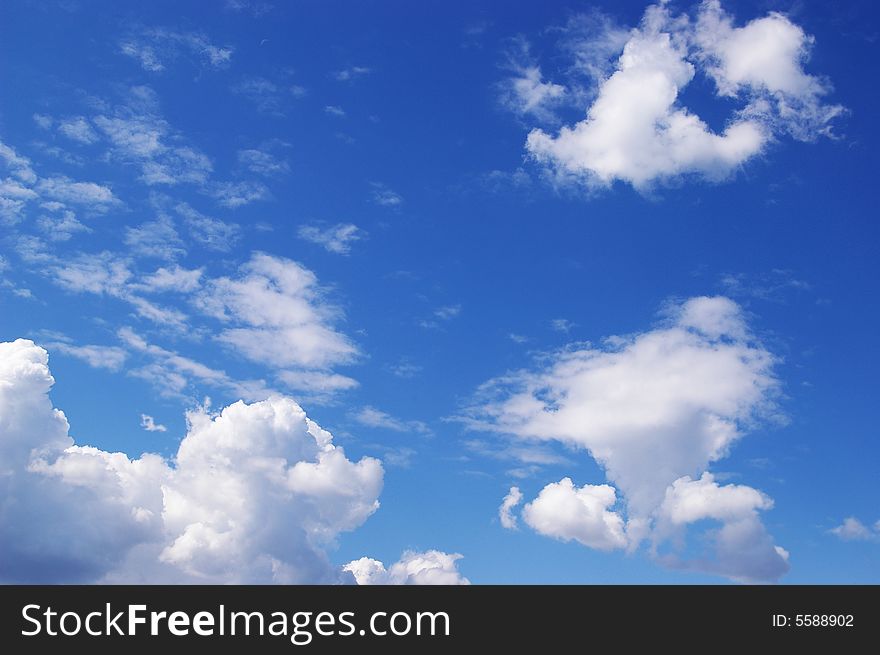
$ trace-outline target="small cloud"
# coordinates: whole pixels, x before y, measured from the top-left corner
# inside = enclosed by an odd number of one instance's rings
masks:
[[[523,495],[518,487],[512,486],[500,505],[498,512],[499,517],[502,527],[513,530],[517,529],[517,517],[513,515],[512,511],[523,500]]]
[[[849,517],[844,520],[842,524],[828,531],[845,541],[869,541],[880,540],[880,520],[874,525],[873,530],[854,517]]]
[[[368,427],[384,429],[400,432],[411,432],[423,434],[431,434],[430,428],[423,421],[406,421],[398,419],[372,406],[365,406],[353,416],[354,420],[363,425]]]
[[[552,330],[562,333],[568,334],[576,325],[576,324],[566,319],[562,318],[552,319],[550,326],[551,325]]]
[[[285,174],[290,172],[290,167],[287,161],[278,158],[267,150],[252,148],[238,151],[238,162],[252,172],[260,175],[269,176],[275,176]]]
[[[354,66],[348,68],[336,71],[332,75],[336,80],[346,82],[351,81],[358,77],[366,75],[372,72],[369,67],[358,66]]]
[[[382,206],[393,207],[399,207],[404,201],[400,195],[379,182],[372,182],[371,185],[373,188],[372,198],[375,203]]]
[[[90,144],[95,142],[99,139],[98,135],[86,118],[80,116],[59,122],[58,131],[69,139],[85,144]]]
[[[458,316],[461,312],[461,307],[460,303],[455,305],[443,306],[434,311],[434,315],[441,320],[447,321]]]
[[[400,363],[388,366],[388,370],[394,375],[400,378],[409,379],[414,377],[423,370],[423,367],[419,366],[407,361],[401,361]]]
[[[518,344],[523,344],[529,341],[528,337],[510,332],[509,336],[510,340]]]
[[[141,414],[141,427],[145,430],[149,432],[167,432],[167,427],[161,424],[157,424],[152,416],[144,414]]]
[[[350,254],[352,243],[362,239],[366,233],[355,225],[350,223],[342,223],[323,228],[312,225],[304,225],[299,228],[298,234],[300,238],[322,246],[329,252],[344,255]]]
[[[330,115],[342,118],[346,116],[346,113],[341,107],[332,105],[328,105],[324,107],[324,112]]]

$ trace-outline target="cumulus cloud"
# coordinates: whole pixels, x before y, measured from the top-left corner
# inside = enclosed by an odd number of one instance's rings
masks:
[[[298,235],[301,239],[320,245],[329,252],[344,255],[350,254],[352,243],[362,239],[365,232],[352,223],[341,223],[324,228],[313,225],[304,225],[299,228]]]
[[[150,453],[137,458],[72,443],[64,413],[53,408],[47,394],[54,381],[48,369],[46,351],[26,340],[0,344],[0,473],[6,501],[0,508],[0,576],[4,582],[96,582],[321,583],[347,581],[349,574],[330,564],[325,550],[343,532],[357,528],[376,510],[383,479],[382,465],[375,459],[349,460],[327,432],[311,421],[292,399],[277,396],[251,405],[240,401],[213,415],[204,408],[187,413],[188,431],[171,461]],[[449,574],[440,558],[433,563],[407,565],[406,572],[421,580]]]
[[[708,519],[720,522],[721,528],[706,533],[714,551],[707,556],[685,561],[674,555],[666,558],[665,563],[675,567],[721,574],[743,582],[760,582],[777,579],[789,571],[788,552],[774,544],[757,514],[759,510],[772,509],[773,501],[759,491],[744,485],[718,485],[710,473],[704,472],[698,481],[686,476],[675,481],[667,490],[664,500],[657,513],[657,526],[653,537],[656,543],[675,533],[676,528]]]
[[[717,181],[729,176],[743,164],[763,152],[779,132],[787,132],[804,141],[830,132],[830,122],[844,110],[821,103],[829,85],[803,71],[812,38],[782,14],[772,13],[738,28],[717,1],[709,0],[698,7],[696,21],[686,15],[674,16],[665,3],[648,7],[639,26],[631,31],[617,61],[616,70],[601,81],[583,120],[552,135],[537,127],[529,133],[525,148],[536,161],[546,166],[560,182],[576,182],[595,189],[623,181],[642,191],[657,183],[691,175]],[[700,72],[715,80],[718,96],[731,97],[742,103],[721,131],[712,130],[700,117],[679,103],[679,94]],[[537,98],[543,88],[535,71],[532,83]]]
[[[401,558],[387,569],[381,561],[365,557],[352,561],[342,568],[353,574],[358,584],[363,585],[467,585],[471,582],[457,570],[457,561],[463,557],[459,554],[449,554],[435,549],[423,552],[405,551]]]
[[[847,517],[840,525],[831,529],[830,533],[845,541],[865,541],[880,540],[880,519],[875,523],[872,529],[855,517]]]
[[[515,372],[485,384],[479,401],[464,418],[472,428],[493,431],[524,442],[554,441],[585,450],[603,467],[609,480],[623,496],[622,506],[628,521],[627,536],[633,548],[648,534],[641,529],[673,514],[667,501],[668,490],[678,481],[682,489],[699,489],[701,498],[717,512],[703,517],[721,521],[741,538],[749,536],[760,542],[766,535],[754,512],[770,508],[759,492],[745,488],[712,487],[710,478],[701,478],[702,487],[681,486],[707,471],[710,464],[726,456],[733,444],[760,418],[778,416],[774,401],[779,386],[773,370],[776,359],[752,334],[738,305],[724,297],[699,297],[668,307],[666,320],[650,331],[606,339],[602,349],[577,344],[544,358],[540,370]],[[577,488],[569,479],[547,486],[536,501],[523,511],[527,523],[545,534],[590,543],[626,545],[612,515],[615,489],[606,485]],[[763,500],[752,505],[748,522],[736,522],[722,514],[721,505],[743,495]],[[591,530],[582,535],[573,531],[576,524],[588,529],[610,525],[605,539],[596,538]],[[722,557],[732,567],[726,574],[721,563],[716,571],[742,580],[750,576]],[[759,565],[755,577],[773,572],[773,580],[787,567]]]
[[[521,503],[523,496],[519,488],[515,486],[512,486],[500,505],[498,512],[500,521],[502,526],[507,529],[517,529],[517,517],[512,513],[514,508]]]
[[[574,540],[588,547],[600,550],[610,550],[624,547],[627,543],[624,531],[624,521],[618,513],[609,510],[617,503],[615,489],[608,485],[585,485],[577,489],[570,478],[563,478],[560,482],[548,484],[533,501],[524,506],[523,520],[538,533],[565,541]]]

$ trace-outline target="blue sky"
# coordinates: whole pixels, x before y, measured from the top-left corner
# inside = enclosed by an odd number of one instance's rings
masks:
[[[172,581],[572,583],[696,582],[877,583],[880,552],[876,426],[878,235],[872,191],[876,169],[875,86],[876,12],[869,3],[668,3],[275,3],[238,1],[225,3],[4,3],[0,16],[0,339],[8,344],[0,361],[0,437],[7,433],[7,504],[0,533],[4,580],[127,581],[145,569]],[[302,419],[299,408],[334,437],[330,447]],[[286,483],[266,473],[269,460],[285,468]],[[225,421],[219,412],[241,399],[247,403]],[[295,477],[313,465],[311,483]],[[63,409],[69,430],[50,409]]]

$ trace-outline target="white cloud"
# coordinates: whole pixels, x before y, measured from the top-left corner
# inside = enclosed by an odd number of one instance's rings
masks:
[[[377,182],[370,183],[373,188],[372,198],[375,203],[382,206],[393,207],[398,207],[403,203],[403,199],[400,195],[381,183]]]
[[[146,70],[152,72],[159,72],[165,69],[153,47],[145,44],[141,44],[131,41],[125,41],[120,44],[120,52],[125,55],[138,60],[142,67]]]
[[[313,225],[304,225],[299,227],[298,234],[300,238],[322,246],[329,252],[345,255],[350,253],[352,243],[363,238],[365,232],[352,223],[340,223],[321,229],[323,228]]]
[[[539,120],[546,121],[552,120],[554,116],[553,111],[565,98],[567,92],[565,86],[544,80],[541,69],[533,60],[529,53],[529,44],[523,38],[515,39],[509,53],[505,68],[513,74],[500,84],[500,101],[505,108],[521,116],[530,115]]]
[[[249,170],[254,173],[267,176],[271,176],[283,174],[290,172],[290,167],[287,161],[279,159],[269,151],[253,148],[238,151],[238,161]]]
[[[76,292],[84,292],[117,296],[125,295],[125,285],[132,276],[128,261],[120,258],[108,251],[95,254],[74,256],[60,260],[48,271],[56,283],[64,288]]]
[[[216,182],[211,184],[207,191],[214,198],[223,206],[234,209],[256,201],[269,199],[269,191],[267,187],[259,182],[247,181],[238,181],[236,182]]]
[[[0,158],[9,172],[20,181],[29,184],[33,184],[37,179],[36,174],[31,167],[31,163],[29,159],[23,156],[18,155],[15,149],[0,141]]]
[[[188,52],[197,57],[204,63],[214,68],[222,68],[229,64],[234,50],[230,47],[223,47],[212,44],[205,34],[194,32],[180,32],[158,28],[145,30],[139,35],[130,37],[120,43],[120,53],[137,60],[144,69],[150,72],[162,72],[165,68],[163,61],[177,57],[183,52]]]
[[[855,517],[847,517],[840,525],[831,529],[830,532],[845,541],[857,541],[861,540],[865,541],[876,540],[880,540],[880,521],[875,523],[873,531]]]
[[[255,105],[258,112],[278,117],[284,116],[284,111],[287,97],[294,98],[301,98],[307,94],[306,89],[298,85],[286,85],[282,87],[270,80],[260,77],[251,77],[243,79],[231,88],[232,92],[243,97]]]
[[[60,121],[58,127],[58,131],[70,139],[86,144],[94,143],[99,137],[88,121],[85,117],[81,116]]]
[[[273,394],[261,381],[251,380],[235,380],[224,371],[212,368],[176,352],[148,342],[130,328],[124,326],[117,333],[122,342],[132,351],[149,356],[152,361],[142,368],[128,370],[130,375],[144,379],[152,383],[163,396],[182,396],[185,389],[195,381],[221,389],[242,398],[249,400],[262,400]]]
[[[204,268],[192,269],[186,269],[178,265],[169,268],[160,267],[155,272],[144,277],[138,287],[151,292],[160,292],[171,291],[179,293],[189,293],[198,289],[204,272]]]
[[[150,186],[160,185],[171,186],[181,183],[206,185],[214,167],[209,157],[192,146],[185,145],[185,140],[179,133],[172,129],[160,113],[157,96],[151,88],[144,86],[134,86],[129,89],[123,103],[110,111],[93,117],[92,121],[111,144],[110,156],[125,162],[134,162],[141,167],[141,181]]]
[[[312,402],[325,400],[329,394],[340,391],[349,390],[358,387],[358,382],[352,378],[339,374],[320,371],[285,370],[278,373],[278,379],[284,383],[290,389],[306,393]]]
[[[336,117],[343,118],[346,116],[346,112],[339,106],[328,105],[324,107],[325,113]]]
[[[167,427],[161,424],[157,424],[152,416],[145,414],[141,414],[141,427],[145,430],[149,432],[167,432]]]
[[[341,312],[325,301],[314,273],[294,261],[257,252],[243,267],[238,278],[221,277],[208,281],[198,300],[200,309],[224,323],[235,325],[223,329],[217,338],[234,348],[245,357],[281,368],[290,367],[320,369],[353,360],[358,351],[348,338],[334,329],[333,324]]]
[[[450,554],[435,550],[422,552],[405,551],[399,560],[387,569],[381,561],[365,557],[353,561],[342,567],[353,575],[359,585],[469,585],[469,580],[461,575],[457,568],[457,562],[462,556],[458,554]]]
[[[132,252],[140,256],[169,260],[173,260],[185,254],[186,251],[170,217],[165,214],[160,214],[155,220],[146,222],[136,227],[129,227],[125,229],[124,243],[131,248]]]
[[[549,484],[543,488],[536,499],[524,506],[522,514],[524,522],[541,534],[565,541],[575,540],[588,547],[606,551],[625,547],[627,543],[623,520],[618,513],[610,510],[616,503],[615,489],[608,485],[585,485],[579,488],[575,487],[570,478],[563,478],[560,482]]]
[[[238,224],[224,221],[204,215],[185,203],[179,203],[175,208],[177,212],[184,220],[189,232],[190,237],[206,249],[221,252],[229,252],[239,239],[241,234],[241,230]]]
[[[69,241],[76,233],[91,233],[92,229],[80,222],[72,211],[68,210],[64,210],[57,213],[40,216],[36,222],[37,226],[46,236],[50,241]]]
[[[342,69],[334,72],[333,76],[336,80],[345,82],[354,80],[358,77],[371,73],[371,69],[369,67],[357,66],[353,66],[348,68]]]
[[[363,425],[374,428],[378,428],[400,432],[412,432],[426,434],[431,432],[430,428],[422,421],[404,421],[396,418],[383,411],[371,406],[365,406],[353,415],[354,420]]]
[[[78,182],[62,176],[47,178],[42,178],[36,186],[36,190],[43,196],[50,199],[66,203],[86,205],[95,210],[100,211],[106,210],[108,206],[117,201],[109,187],[90,182]]]
[[[517,517],[512,513],[514,508],[521,503],[523,496],[519,488],[515,486],[512,486],[500,505],[498,512],[499,517],[502,527],[513,530],[517,528]]]
[[[826,81],[805,72],[803,68],[814,40],[782,13],[772,12],[765,17],[753,20],[742,27],[734,27],[732,17],[723,10],[718,0],[705,0],[701,6],[693,36],[700,57],[717,86],[719,95],[731,97],[745,96],[750,102],[744,113],[758,115],[778,129],[787,131],[796,138],[809,141],[821,135],[831,135],[831,121],[845,111],[838,105],[823,105],[821,98],[829,92],[830,86]]]
[[[720,522],[721,528],[706,532],[714,552],[707,556],[683,561],[676,556],[667,557],[666,564],[675,567],[721,574],[746,583],[761,582],[778,579],[789,570],[787,551],[775,545],[758,516],[757,511],[772,509],[773,501],[757,490],[744,485],[718,485],[711,474],[704,472],[698,481],[686,476],[677,480],[668,488],[663,502],[657,512],[657,525],[653,538],[656,543],[675,535],[675,528],[708,519]]]
[[[535,160],[547,166],[561,182],[579,182],[591,187],[608,187],[617,179],[643,190],[661,182],[692,174],[714,181],[724,179],[749,160],[762,152],[778,130],[788,131],[802,140],[829,133],[828,122],[843,111],[840,107],[823,106],[819,98],[828,89],[802,69],[809,38],[785,17],[775,13],[736,29],[716,1],[702,4],[695,23],[686,16],[673,16],[665,3],[648,7],[639,27],[631,31],[614,73],[602,81],[585,119],[572,126],[564,126],[555,136],[534,128],[527,137],[526,149]],[[729,119],[722,132],[714,132],[703,120],[678,103],[678,95],[692,81],[697,71],[703,69],[716,80],[719,96],[743,96],[747,103]]]
[[[680,479],[705,473],[709,464],[726,456],[733,443],[761,416],[776,416],[774,398],[779,385],[773,373],[775,359],[751,333],[737,304],[723,297],[696,297],[668,308],[666,321],[650,331],[606,339],[604,349],[576,344],[544,359],[538,371],[519,371],[486,383],[481,392],[482,399],[466,419],[473,428],[495,431],[528,442],[550,440],[585,449],[604,468],[608,478],[623,495],[629,523],[650,522],[665,500],[668,488]],[[567,499],[569,509],[577,507],[571,499],[579,493],[570,483],[545,488],[554,490],[553,498]],[[767,536],[756,517],[739,536],[750,535],[760,542]],[[756,578],[773,570],[766,562],[757,562]],[[740,580],[749,576],[734,566],[728,574]],[[729,489],[711,497],[720,502],[729,498]],[[553,534],[553,526],[540,522],[542,532]],[[569,535],[573,528],[565,523],[558,529]],[[569,510],[560,520],[577,515]]]
[[[460,303],[455,305],[451,305],[440,307],[434,311],[434,315],[441,320],[446,321],[450,320],[456,317],[460,314],[462,309]]]
[[[172,461],[148,453],[137,459],[72,443],[64,413],[52,408],[47,394],[54,381],[49,372],[46,352],[27,340],[0,344],[0,469],[6,482],[5,501],[0,509],[0,578],[5,582],[76,582],[323,583],[345,581],[348,574],[329,563],[325,549],[340,533],[357,528],[376,510],[383,480],[382,464],[372,458],[350,461],[328,433],[311,421],[294,401],[280,396],[249,405],[240,401],[211,416],[205,409],[188,412],[188,431]],[[407,572],[420,581],[450,574],[439,559],[436,565],[411,565]]]
[[[113,371],[117,371],[121,369],[125,362],[127,354],[124,349],[114,346],[92,345],[83,345],[79,346],[69,343],[55,341],[57,342],[47,342],[43,344],[47,349],[70,356],[83,361],[93,368],[103,368]]]
[[[564,333],[568,333],[577,325],[571,321],[567,319],[562,318],[552,319],[550,326],[554,331]]]

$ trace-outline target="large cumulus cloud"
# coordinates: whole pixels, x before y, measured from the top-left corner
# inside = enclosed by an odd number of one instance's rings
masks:
[[[351,575],[331,564],[324,550],[340,533],[357,528],[377,509],[384,471],[376,459],[349,460],[330,434],[311,421],[293,400],[281,396],[250,404],[238,402],[213,415],[204,408],[188,413],[189,430],[171,462],[151,453],[132,460],[126,455],[73,444],[64,413],[52,407],[48,394],[53,383],[46,351],[26,339],[0,345],[0,483],[4,489],[0,510],[0,578],[8,582],[166,581],[171,582],[263,582],[308,583],[352,581]]]
[[[614,485],[575,485],[569,477],[549,484],[523,509],[524,522],[542,534],[599,549],[635,548],[647,538],[658,559],[672,566],[702,570],[748,581],[777,579],[788,570],[788,553],[774,545],[757,513],[772,508],[772,501],[758,491],[742,485],[719,486],[708,472],[710,465],[725,457],[734,443],[760,419],[779,415],[774,401],[780,385],[773,372],[776,359],[751,332],[739,305],[724,297],[696,297],[669,308],[667,318],[657,327],[640,333],[607,339],[602,348],[578,344],[545,358],[540,369],[515,372],[485,384],[480,401],[471,408],[467,420],[471,427],[500,433],[518,441],[555,441],[587,451]],[[663,547],[680,543],[689,526],[705,520],[717,522],[722,528],[710,535],[711,552],[686,561]],[[508,525],[515,524],[507,506]]]

